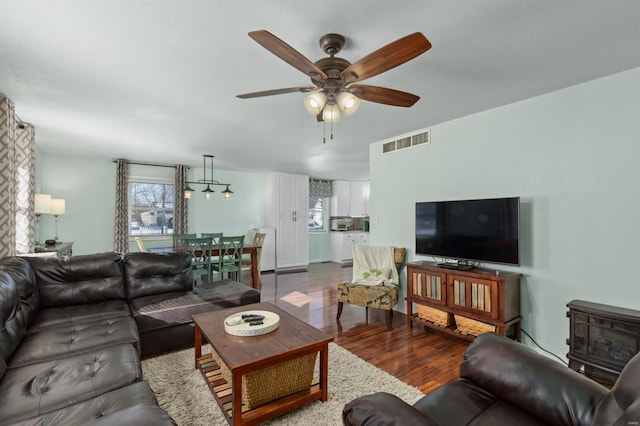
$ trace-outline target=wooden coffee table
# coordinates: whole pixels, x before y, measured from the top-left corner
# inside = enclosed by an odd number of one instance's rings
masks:
[[[333,338],[269,303],[259,303],[192,315],[195,326],[195,368],[199,368],[230,423],[234,425],[247,424],[257,424],[271,418],[279,416],[303,405],[316,400],[326,401],[328,397],[328,345]],[[280,398],[254,408],[247,409],[242,403],[242,376],[276,366],[286,362],[294,362],[304,356],[320,352],[320,364],[319,379],[308,388]],[[224,319],[236,313],[256,310],[269,311],[280,315],[279,328],[269,333],[257,336],[234,336],[224,331]],[[202,356],[202,339],[203,335],[231,373],[231,384],[221,377],[220,368],[210,355]],[[293,370],[291,374],[299,373]]]

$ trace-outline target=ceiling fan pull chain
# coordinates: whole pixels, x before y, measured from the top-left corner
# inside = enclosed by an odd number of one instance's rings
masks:
[[[326,123],[327,122],[323,121],[323,144],[326,144]]]
[[[331,133],[330,135],[330,139],[333,140],[333,119],[331,120],[330,129]]]

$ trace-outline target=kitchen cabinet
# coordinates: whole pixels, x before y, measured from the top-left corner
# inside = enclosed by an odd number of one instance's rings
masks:
[[[266,216],[267,226],[276,227],[276,270],[295,268],[307,268],[309,262],[308,255],[309,251],[308,228],[308,222],[309,180],[308,176],[275,172],[268,175],[266,190],[267,207]]]
[[[368,216],[369,192],[369,181],[343,181],[337,180],[332,182],[331,216],[352,216],[361,217]]]
[[[359,244],[362,245],[368,245],[368,233],[362,232],[332,232],[330,237],[331,249],[331,260],[335,263],[348,263],[353,261],[352,250],[353,245]]]

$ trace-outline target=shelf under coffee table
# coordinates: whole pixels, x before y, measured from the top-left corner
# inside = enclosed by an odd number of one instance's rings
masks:
[[[316,400],[326,401],[328,396],[328,344],[333,338],[269,303],[259,303],[193,315],[195,327],[195,367],[199,368],[230,423],[235,425],[246,424],[257,424],[271,418],[279,416],[303,405]],[[270,311],[280,315],[280,323],[277,329],[267,334],[256,336],[234,336],[224,331],[224,320],[231,315],[242,312],[255,310]],[[278,396],[268,402],[256,406],[243,401],[243,375],[247,386],[253,386],[251,379],[255,378],[254,383],[269,388],[269,377],[273,375],[274,387],[280,386],[289,379],[296,382],[300,377],[301,371],[309,372],[309,363],[315,364],[315,357],[320,353],[320,370],[318,380],[313,380],[313,364],[303,390],[299,386],[285,396]],[[211,344],[213,354],[202,355],[202,336]]]

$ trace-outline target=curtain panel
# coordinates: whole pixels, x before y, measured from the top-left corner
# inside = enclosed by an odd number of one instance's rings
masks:
[[[15,183],[15,198],[16,210],[15,215],[16,221],[15,225],[16,235],[16,254],[23,254],[35,251],[35,246],[34,198],[35,196],[35,128],[30,124],[24,123],[16,128],[15,159],[16,166]]]
[[[114,252],[124,254],[128,253],[129,243],[128,191],[129,177],[129,161],[120,159],[116,161],[116,189],[115,212]]]
[[[0,101],[0,191],[0,257],[33,252],[35,243],[34,222],[35,166],[35,129],[31,124],[20,123],[15,114],[15,106],[8,97],[1,96]]]
[[[332,193],[332,188],[331,181],[329,180],[313,179],[309,179],[309,196],[324,197],[331,197]]]
[[[0,257],[7,256],[11,256],[16,254],[16,180],[16,161],[15,134],[16,128],[14,104],[7,97],[0,97],[0,207],[2,214],[0,214]]]
[[[184,165],[176,165],[175,172],[175,179],[174,186],[175,190],[174,199],[174,211],[173,234],[184,234],[188,233],[188,204],[183,195],[183,190],[186,186],[188,166]]]

